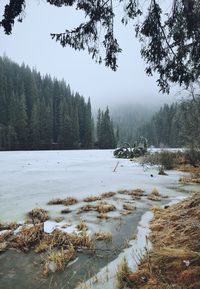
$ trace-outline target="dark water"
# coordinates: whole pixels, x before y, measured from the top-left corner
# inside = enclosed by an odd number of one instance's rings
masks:
[[[137,232],[137,226],[144,212],[141,208],[132,214],[122,218],[121,220],[113,219],[109,219],[105,221],[105,226],[113,235],[113,241],[111,242],[97,241],[96,249],[95,253],[77,253],[78,260],[69,267],[66,267],[63,271],[50,274],[48,278],[44,279],[41,275],[41,255],[32,252],[25,254],[10,250],[0,255],[0,289],[58,289],[65,288],[74,289],[81,281],[86,280],[91,277],[103,267],[116,258],[123,249],[125,239],[131,239],[133,235]]]

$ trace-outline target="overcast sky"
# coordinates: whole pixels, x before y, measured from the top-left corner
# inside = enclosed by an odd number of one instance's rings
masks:
[[[63,8],[57,8],[45,3],[45,1],[29,0],[27,6],[25,18],[22,24],[17,22],[11,36],[4,35],[2,28],[0,32],[0,54],[2,57],[4,53],[10,58],[20,64],[23,62],[31,67],[35,68],[43,74],[47,73],[60,79],[64,79],[71,87],[75,91],[77,91],[86,98],[90,97],[93,107],[109,105],[113,103],[148,103],[169,102],[172,97],[161,94],[156,85],[156,77],[147,77],[144,72],[145,64],[140,55],[140,45],[134,35],[134,29],[131,25],[127,28],[117,24],[116,30],[120,45],[124,52],[119,55],[118,63],[119,67],[117,72],[114,72],[109,69],[95,63],[85,51],[78,52],[68,47],[63,48],[50,37],[50,32],[64,32],[65,28],[71,28],[79,24],[83,16],[72,8],[65,7]],[[0,4],[0,12],[2,16],[4,6],[7,1],[3,0]]]

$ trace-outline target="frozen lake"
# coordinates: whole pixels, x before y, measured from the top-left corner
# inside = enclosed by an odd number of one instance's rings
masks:
[[[159,176],[155,168],[147,167],[143,167],[136,163],[130,162],[129,160],[115,159],[112,150],[75,150],[71,151],[28,151],[6,152],[0,152],[0,220],[7,221],[19,220],[24,218],[26,212],[35,207],[41,207],[45,208],[46,204],[50,199],[60,197],[73,196],[79,199],[92,194],[98,194],[108,191],[115,191],[122,188],[127,189],[141,188],[149,192],[155,187],[165,193],[169,193],[173,194],[173,191],[167,189],[167,185],[177,184],[180,174],[174,171],[170,171],[168,177]],[[116,172],[113,172],[118,160],[119,162]]]
[[[109,244],[105,242],[96,243],[96,253],[91,255],[83,252],[77,252],[76,262],[62,271],[52,275],[45,279],[41,277],[41,256],[31,251],[25,254],[10,250],[0,255],[0,265],[1,269],[0,280],[0,288],[17,289],[25,288],[58,289],[64,288],[71,289],[77,288],[108,289],[114,289],[116,281],[115,275],[117,267],[124,257],[132,264],[131,268],[135,270],[137,264],[133,263],[134,256],[143,251],[146,244],[146,235],[148,231],[148,223],[152,215],[149,211],[152,206],[162,204],[162,202],[156,203],[147,199],[146,194],[150,193],[156,187],[161,194],[168,195],[169,199],[162,201],[166,203],[176,201],[184,195],[176,189],[182,188],[179,182],[180,172],[174,171],[168,171],[168,176],[159,176],[157,167],[142,166],[138,163],[125,159],[114,159],[112,150],[79,150],[77,151],[36,151],[0,152],[0,221],[18,221],[25,218],[27,212],[36,207],[40,207],[48,210],[52,220],[47,224],[52,224],[53,217],[57,216],[61,217],[61,209],[65,208],[64,205],[47,205],[48,201],[54,198],[62,198],[72,196],[78,199],[78,203],[70,206],[71,213],[64,215],[63,223],[74,227],[84,219],[88,227],[88,234],[94,237],[95,232],[103,231],[111,233],[113,239]],[[84,204],[83,198],[90,195],[99,195],[105,192],[112,191],[116,192],[121,189],[132,189],[143,188],[145,195],[139,199],[134,199],[129,195],[117,193],[113,197],[102,201],[107,201],[115,206],[116,210],[107,213],[108,219],[99,219],[96,211],[77,213]],[[136,210],[129,215],[123,215],[123,206],[126,202],[135,206]],[[119,161],[116,172],[113,171]],[[125,244],[129,239],[129,248]],[[100,281],[96,285],[96,277]]]

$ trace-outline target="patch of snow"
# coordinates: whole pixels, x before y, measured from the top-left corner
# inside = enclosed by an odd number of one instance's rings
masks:
[[[17,233],[21,232],[22,229],[26,227],[27,228],[33,227],[35,225],[31,224],[27,224],[25,225],[21,225],[16,229],[15,229],[13,233],[15,234],[13,235],[19,234]]]
[[[3,234],[11,232],[11,230],[2,230],[1,232],[0,230],[0,235],[4,235]]]
[[[64,225],[67,223],[64,221],[57,223],[58,222],[48,220],[44,222],[44,231],[45,233],[49,233],[49,234],[53,232],[56,228],[57,229],[65,233],[79,233],[79,232],[74,225],[71,225],[65,228],[63,228],[63,224]]]

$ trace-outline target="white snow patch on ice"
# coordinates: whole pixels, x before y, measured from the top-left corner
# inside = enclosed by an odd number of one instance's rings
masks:
[[[64,221],[57,223],[58,222],[48,220],[44,222],[44,231],[45,233],[49,233],[49,234],[53,232],[56,229],[60,230],[65,233],[79,233],[79,232],[75,226],[74,225],[70,225],[65,228],[62,227],[67,223]]]

